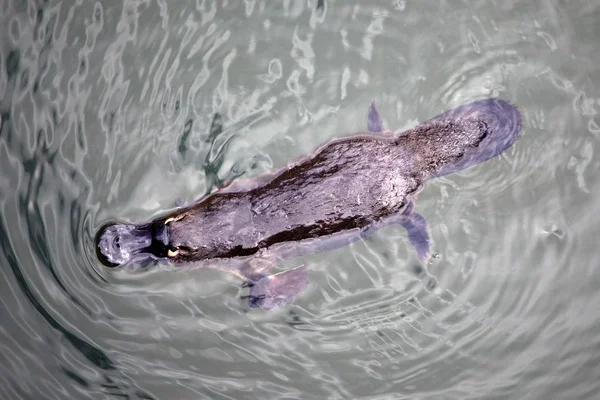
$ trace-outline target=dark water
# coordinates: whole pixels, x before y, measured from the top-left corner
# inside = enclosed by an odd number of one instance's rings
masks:
[[[596,1],[549,2],[517,1],[422,2],[390,1],[372,5],[342,1],[122,1],[0,1],[0,399],[368,398],[372,399],[595,398],[600,388],[600,285],[598,147],[600,122],[600,4]],[[437,259],[429,266],[420,265],[401,227],[389,226],[364,242],[302,259],[310,268],[311,285],[292,306],[272,312],[247,311],[239,281],[214,271],[170,271],[159,268],[115,272],[104,269],[94,256],[92,240],[96,227],[110,219],[145,220],[202,195],[224,179],[270,171],[334,138],[365,129],[368,103],[375,99],[388,127],[403,129],[467,101],[495,95],[517,104],[524,114],[525,134],[505,155],[477,167],[427,183],[416,209],[428,219]],[[222,113],[223,133],[211,136],[209,129],[214,112]]]

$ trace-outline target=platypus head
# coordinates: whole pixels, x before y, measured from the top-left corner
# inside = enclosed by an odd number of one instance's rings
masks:
[[[110,223],[100,228],[96,236],[96,249],[99,260],[105,265],[109,267],[119,267],[135,263],[140,263],[149,260],[163,258],[166,254],[166,231],[163,224],[154,223],[144,224]]]

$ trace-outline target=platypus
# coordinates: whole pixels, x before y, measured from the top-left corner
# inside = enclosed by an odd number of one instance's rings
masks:
[[[233,182],[206,195],[195,202],[149,222],[139,223],[109,223],[100,228],[96,236],[97,255],[104,266],[115,267],[152,260],[165,261],[181,266],[192,265],[225,270],[242,278],[249,287],[249,307],[270,309],[276,306],[289,304],[308,284],[308,271],[304,265],[274,275],[269,272],[278,259],[336,248],[366,237],[386,224],[397,223],[406,228],[409,240],[421,261],[427,262],[430,256],[429,235],[426,220],[414,210],[415,196],[427,180],[465,169],[497,156],[512,145],[522,133],[522,116],[518,109],[507,101],[499,99],[483,99],[459,106],[403,132],[384,129],[382,120],[373,102],[368,111],[368,132],[361,133],[333,140],[317,149],[313,154],[269,175]]]

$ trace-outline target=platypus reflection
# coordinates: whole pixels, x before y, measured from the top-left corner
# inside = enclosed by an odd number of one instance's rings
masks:
[[[394,132],[383,129],[381,119],[373,103],[368,114],[368,132],[331,141],[317,150],[314,154],[270,175],[244,182],[235,182],[203,197],[196,202],[148,223],[111,223],[100,228],[96,238],[98,258],[107,266],[117,267],[150,259],[167,260],[178,265],[196,265],[227,270],[248,282],[250,306],[268,309],[291,302],[308,284],[308,272],[304,266],[268,276],[269,270],[277,259],[336,248],[365,237],[385,224],[398,223],[406,228],[409,240],[422,262],[428,259],[430,251],[426,220],[414,211],[414,197],[426,180],[461,170],[497,156],[512,145],[521,133],[521,115],[517,108],[504,100],[484,99],[457,107],[404,132]]]

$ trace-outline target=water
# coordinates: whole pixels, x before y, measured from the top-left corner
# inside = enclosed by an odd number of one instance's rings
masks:
[[[429,3],[394,1],[371,5],[341,1],[204,1],[42,2],[8,0],[0,3],[0,172],[0,399],[368,398],[372,399],[593,398],[600,389],[599,251],[598,136],[600,132],[600,4],[596,1],[561,2],[483,1]],[[330,139],[365,129],[368,103],[375,99],[388,127],[405,128],[470,100],[496,96],[517,104],[524,114],[525,134],[505,155],[484,164],[428,183],[419,196],[416,209],[428,219],[437,259],[429,266],[420,265],[401,226],[386,227],[366,242],[284,263],[286,268],[305,262],[310,268],[311,286],[291,306],[273,312],[249,311],[242,297],[248,293],[236,279],[214,271],[167,271],[158,267],[132,271],[106,271],[95,258],[92,240],[97,226],[111,219],[146,220],[211,190],[218,182],[241,174],[256,175],[278,168]],[[215,137],[209,131],[214,112],[222,113],[223,133]]]

